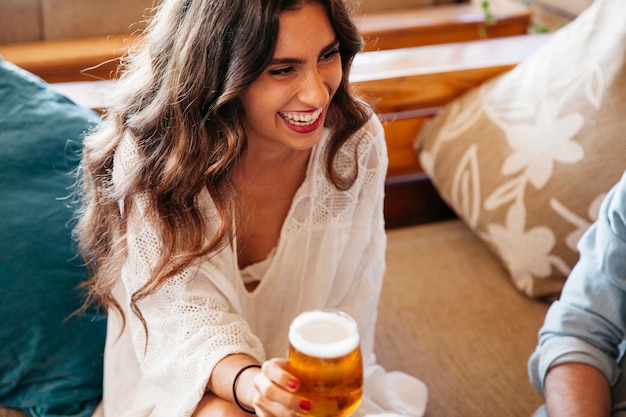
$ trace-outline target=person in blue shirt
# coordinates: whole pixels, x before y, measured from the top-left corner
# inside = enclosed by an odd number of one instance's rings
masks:
[[[534,416],[543,416],[547,412],[550,417],[566,417],[619,416],[626,415],[626,400],[622,358],[626,336],[626,171],[620,181],[610,190],[602,204],[598,219],[587,231],[578,243],[580,257],[567,280],[559,300],[551,305],[539,334],[538,345],[529,360],[528,367],[531,383],[545,396],[545,404]]]

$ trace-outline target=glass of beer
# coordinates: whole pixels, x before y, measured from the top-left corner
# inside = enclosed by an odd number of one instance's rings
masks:
[[[302,313],[294,319],[289,328],[289,337],[288,371],[298,378],[300,382],[299,394],[312,401],[311,415],[317,417],[344,417],[351,416],[361,404],[363,384],[363,369],[358,328],[357,324],[348,314],[333,310],[313,310]]]

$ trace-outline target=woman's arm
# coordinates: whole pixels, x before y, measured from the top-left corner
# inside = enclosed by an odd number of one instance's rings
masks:
[[[193,417],[211,417],[217,415],[242,416],[247,414],[240,406],[250,411],[260,412],[266,416],[293,416],[295,412],[305,412],[310,410],[311,404],[308,400],[295,394],[299,384],[298,380],[285,370],[286,361],[282,359],[273,359],[266,362],[261,366],[251,356],[240,354],[234,354],[226,357],[215,366],[208,384],[208,392],[199,403]],[[235,394],[238,402],[241,406],[235,404]]]
[[[247,358],[247,362],[260,363],[264,358],[263,346],[237,311],[235,291],[229,281],[230,272],[221,264],[231,264],[226,262],[229,252],[225,250],[211,261],[189,267],[167,281],[151,294],[137,302],[137,307],[141,313],[141,318],[131,310],[130,302],[133,294],[150,280],[152,270],[158,261],[160,242],[158,233],[146,214],[146,201],[138,196],[128,213],[127,242],[127,255],[116,297],[125,312],[125,331],[132,345],[141,376],[160,389],[164,395],[151,399],[162,415],[186,415],[196,408],[198,403],[209,386],[208,382],[213,372],[224,359],[232,355],[240,355]],[[232,391],[227,391],[223,394],[218,390],[217,394],[224,397],[227,401],[232,399]]]
[[[248,409],[252,410],[254,402],[254,386],[253,382],[255,378],[261,371],[260,364],[253,358],[247,355],[239,354],[235,354],[226,357],[215,366],[212,373],[207,387],[209,391],[221,398],[234,402],[234,387],[236,391],[237,398],[242,405]],[[249,367],[240,374],[235,387],[235,378],[238,372],[246,367],[253,365],[258,365],[255,367]]]
[[[550,417],[608,417],[610,413],[610,389],[609,384],[604,374],[594,367],[579,363],[566,363],[551,368],[546,377],[545,382],[546,407]]]

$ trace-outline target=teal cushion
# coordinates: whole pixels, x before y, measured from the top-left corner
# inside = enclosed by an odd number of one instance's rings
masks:
[[[102,394],[102,367],[106,320],[93,312],[72,316],[84,297],[75,287],[88,276],[71,240],[72,207],[67,197],[74,179],[70,172],[77,166],[82,134],[95,125],[100,120],[96,113],[80,107],[54,90],[40,79],[0,59],[0,404],[21,409],[31,416],[91,416]]]

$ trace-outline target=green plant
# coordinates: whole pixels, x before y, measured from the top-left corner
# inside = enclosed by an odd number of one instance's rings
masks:
[[[496,20],[495,16],[491,13],[489,0],[481,0],[481,7],[484,13],[485,19],[484,23],[479,27],[479,34],[480,38],[487,38],[487,26],[494,24]]]
[[[485,23],[488,25],[495,23],[495,18],[490,9],[490,4],[488,0],[482,0],[481,2],[481,6],[483,10],[485,17]]]

